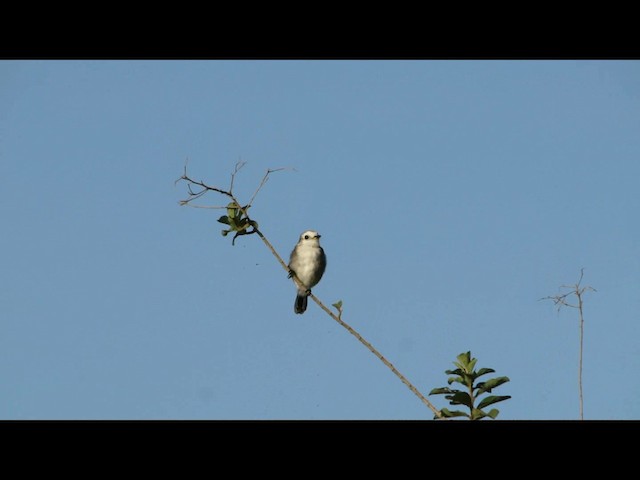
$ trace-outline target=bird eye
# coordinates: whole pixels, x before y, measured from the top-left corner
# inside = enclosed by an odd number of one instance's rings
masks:
[[[309,235],[305,235],[304,237],[305,239],[309,239]]]

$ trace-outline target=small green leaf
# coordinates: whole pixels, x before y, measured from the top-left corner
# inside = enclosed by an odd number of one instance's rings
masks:
[[[495,370],[490,368],[482,368],[476,372],[476,378],[486,374],[495,372]]]
[[[480,409],[474,408],[471,415],[471,420],[479,420],[488,415]]]
[[[468,374],[463,372],[459,377],[451,377],[448,379],[448,383],[452,385],[453,382],[458,383],[467,387],[471,386],[473,383],[473,378],[472,376]]]
[[[509,399],[512,396],[490,396],[486,397],[479,403],[478,408],[482,409],[483,408],[489,405],[502,401]]]
[[[243,219],[239,219],[236,223],[238,232],[244,232],[247,228],[249,225],[249,223],[247,219],[245,218],[241,218]]]
[[[343,302],[341,301],[343,300],[339,300],[339,301],[331,305],[334,307],[338,310],[341,310]]]
[[[448,394],[452,393],[451,389],[450,389],[447,387],[442,387],[440,388],[435,388],[430,391],[429,395]]]
[[[492,409],[487,415],[491,418],[494,419],[498,416],[499,412],[500,411],[496,409]]]
[[[471,359],[467,365],[467,373],[471,373],[475,370],[474,369],[478,359],[474,358],[472,360]]]
[[[446,408],[442,408],[440,411],[443,417],[447,418],[454,417],[469,417],[469,415],[468,414],[461,411],[456,410],[454,411],[450,411]]]
[[[228,218],[225,214],[224,216],[222,216],[217,220],[220,224],[221,223],[229,225],[230,223]]]
[[[236,218],[237,216],[241,214],[240,210],[235,202],[231,201],[227,206],[227,213],[230,219]]]
[[[453,405],[456,405],[461,404],[466,406],[470,408],[472,407],[472,401],[468,393],[464,392],[457,392],[453,395],[452,395],[450,403]]]
[[[478,390],[477,395],[486,392],[490,393],[492,389],[496,388],[501,385],[511,380],[508,377],[504,376],[502,377],[497,377],[484,382],[479,383],[476,387]]]
[[[471,356],[470,351],[468,351],[458,355],[457,358],[458,362],[452,362],[457,365],[459,364],[463,369],[469,364],[471,360]]]
[[[468,352],[463,352],[457,355],[457,361],[464,364],[468,363],[471,357],[470,356],[470,351],[466,351]]]

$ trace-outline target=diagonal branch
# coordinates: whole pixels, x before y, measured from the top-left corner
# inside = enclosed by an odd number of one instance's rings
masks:
[[[312,292],[310,296],[331,318],[337,322],[350,333],[354,336],[377,357],[406,385],[438,418],[442,418],[442,415],[438,409],[399,371],[375,348],[367,341],[353,328],[341,319],[341,315],[337,316],[322,303]]]
[[[233,184],[237,173],[244,166],[245,162],[238,162],[232,175],[230,189],[227,191],[207,185],[203,182],[194,180],[188,176],[186,165],[182,176],[174,182],[183,181],[188,182],[188,198],[179,202],[181,206],[197,207],[189,203],[212,191],[229,197],[252,225],[253,230],[246,233],[256,233],[271,252],[286,272],[290,272],[289,267],[269,241],[250,218],[247,211],[261,189],[266,183],[270,174],[286,168],[268,169],[257,189],[246,206],[242,207],[233,194]],[[442,418],[440,411],[403,375],[374,347],[341,318],[341,312],[338,316],[328,308],[311,292],[310,297],[334,320],[354,336],[389,368],[427,407],[431,409],[438,418]],[[307,287],[293,274],[291,278],[297,286]],[[192,191],[191,185],[199,186],[201,190],[197,192]],[[227,207],[198,207],[201,208],[225,208]]]

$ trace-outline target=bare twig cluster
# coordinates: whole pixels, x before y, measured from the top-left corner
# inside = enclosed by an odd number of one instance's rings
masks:
[[[188,198],[180,201],[179,205],[197,208],[214,208],[219,209],[228,208],[228,206],[200,206],[190,203],[210,192],[214,192],[229,197],[246,218],[248,222],[252,225],[252,229],[242,234],[257,234],[286,272],[291,273],[287,264],[260,230],[255,222],[249,218],[248,211],[259,192],[268,180],[270,174],[284,169],[285,168],[271,169],[267,170],[261,182],[249,202],[244,206],[237,200],[233,192],[233,188],[236,175],[246,162],[238,162],[235,166],[234,171],[231,176],[231,182],[228,190],[210,186],[201,181],[197,181],[188,176],[186,163],[184,169],[184,173],[176,182],[183,181],[187,182]],[[354,336],[377,357],[439,418],[441,417],[440,411],[403,375],[381,354],[353,328],[342,320],[342,302],[333,305],[337,311],[337,315],[322,303],[312,292],[310,296],[322,310]],[[294,273],[290,278],[299,286],[306,287],[297,277]]]
[[[579,367],[578,371],[579,393],[579,403],[580,419],[584,420],[583,409],[583,388],[582,381],[583,359],[584,322],[583,311],[583,296],[586,291],[590,291],[597,292],[592,286],[585,286],[581,287],[584,271],[582,267],[580,277],[577,283],[573,285],[561,285],[560,289],[569,289],[566,293],[553,296],[546,296],[540,300],[553,300],[556,306],[558,311],[563,307],[569,307],[577,309],[579,313],[580,342],[579,355]],[[572,296],[576,296],[577,304],[570,303],[568,299]]]

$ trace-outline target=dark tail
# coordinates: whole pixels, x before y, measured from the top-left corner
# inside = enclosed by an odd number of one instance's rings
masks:
[[[307,296],[305,295],[297,295],[295,301],[294,306],[294,310],[296,314],[302,314],[306,311],[307,307]]]

